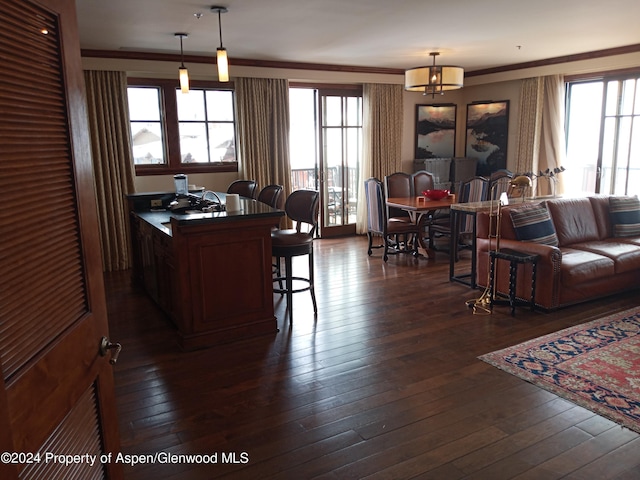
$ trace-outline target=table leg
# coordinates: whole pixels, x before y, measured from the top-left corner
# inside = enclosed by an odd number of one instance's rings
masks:
[[[509,297],[509,301],[511,309],[511,315],[515,316],[516,293],[517,271],[517,262],[511,260],[510,264]]]
[[[537,266],[537,261],[533,261],[532,264],[532,273],[531,294],[531,311],[535,311],[535,292],[536,288]]]

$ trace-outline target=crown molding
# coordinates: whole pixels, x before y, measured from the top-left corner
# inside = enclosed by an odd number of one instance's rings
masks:
[[[465,72],[465,78],[512,71],[546,66],[594,59],[627,54],[640,52],[640,44],[636,44],[625,46],[606,49],[578,54],[555,57],[536,61],[526,62],[473,71],[469,72]]]
[[[311,70],[379,74],[400,75],[404,75],[404,70],[399,69],[376,67],[351,66],[328,64],[323,64],[249,59],[233,58],[229,59],[230,64],[240,66],[302,70]],[[146,52],[113,51],[101,50],[92,50],[84,49],[80,51],[82,57],[121,59],[155,61],[180,62],[180,55]],[[203,56],[185,55],[184,58],[185,63],[216,64],[215,57],[211,56]]]

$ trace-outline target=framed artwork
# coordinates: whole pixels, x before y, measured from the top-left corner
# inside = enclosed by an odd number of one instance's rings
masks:
[[[449,158],[454,157],[455,145],[456,117],[456,104],[438,104],[436,105],[416,105],[416,136],[415,159],[440,158]]]
[[[506,168],[507,157],[508,124],[509,100],[499,101],[476,102],[467,105],[466,138],[465,156],[478,159],[476,174],[487,177],[496,170]]]

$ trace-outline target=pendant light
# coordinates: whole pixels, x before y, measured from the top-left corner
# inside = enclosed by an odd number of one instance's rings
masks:
[[[423,95],[432,95],[432,99],[437,94],[443,95],[444,91],[462,88],[463,86],[464,71],[462,67],[443,65],[436,66],[436,58],[440,52],[431,52],[429,55],[433,57],[433,62],[432,66],[424,66],[411,69],[405,71],[405,90],[423,92]]]
[[[226,12],[229,10],[225,7],[219,6],[212,6],[211,11],[218,13],[219,29],[220,46],[217,50],[217,58],[218,80],[221,82],[229,82],[229,77],[227,51],[223,46],[222,37],[221,14]]]
[[[181,65],[179,68],[179,75],[180,85],[182,93],[189,93],[189,78],[188,71],[184,64],[183,45],[183,38],[187,38],[189,34],[183,33],[175,33],[174,35],[180,38],[180,43]]]

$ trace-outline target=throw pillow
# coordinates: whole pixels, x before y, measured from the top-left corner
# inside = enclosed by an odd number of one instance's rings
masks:
[[[612,197],[609,197],[610,216],[614,237],[621,237],[640,236],[640,201],[637,196],[629,197]]]
[[[557,234],[549,213],[545,206],[541,205],[537,205],[532,207],[519,209],[511,209],[510,214],[516,235],[518,240],[555,246],[559,245]]]

